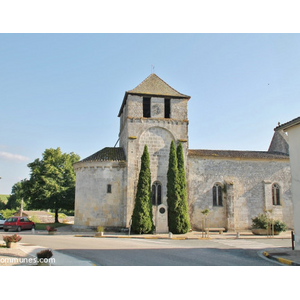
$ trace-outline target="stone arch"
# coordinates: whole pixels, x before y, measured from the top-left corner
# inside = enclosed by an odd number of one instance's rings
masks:
[[[156,130],[161,130],[163,132],[167,132],[171,136],[173,141],[174,141],[175,143],[176,139],[173,133],[169,130],[163,127],[159,126],[153,126],[151,127],[150,127],[145,130],[144,128],[139,131],[137,135],[139,137],[138,139],[139,145],[141,142],[141,140],[144,134],[145,134],[149,131],[152,131],[158,129]]]
[[[143,152],[145,144],[147,145],[149,153],[150,159],[151,181],[153,182],[157,181],[161,183],[162,189],[162,203],[166,203],[166,194],[167,176],[169,156],[170,147],[171,141],[175,141],[173,134],[168,130],[164,128],[160,127],[150,127],[141,134],[139,138],[138,148],[138,158],[140,158]],[[140,169],[140,159],[138,159],[138,169]]]

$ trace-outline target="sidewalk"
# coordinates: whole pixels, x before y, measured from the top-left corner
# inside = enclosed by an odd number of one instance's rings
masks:
[[[0,266],[37,266],[36,254],[40,251],[48,248],[38,246],[34,246],[26,244],[20,242],[17,249],[7,248],[0,248]],[[94,264],[89,261],[80,259],[61,253],[58,251],[52,250],[53,254],[52,260],[50,263],[51,266],[93,266]]]
[[[128,233],[106,233],[101,237],[95,237],[95,232],[78,232],[61,230],[56,233],[59,235],[68,234],[77,237],[109,238],[120,238],[143,239],[161,239],[184,240],[220,239],[270,239],[269,237],[254,235],[249,231],[244,231],[240,232],[238,237],[236,233],[226,233],[220,234],[216,232],[210,232],[209,236],[205,236],[200,232],[194,231],[182,235],[170,234],[172,235],[166,234],[128,235]],[[36,265],[35,259],[36,257],[36,253],[44,249],[43,247],[33,245],[18,243],[19,247],[17,249],[5,248],[0,247],[0,266],[27,266]],[[293,250],[291,248],[283,248],[265,251],[262,253],[266,257],[275,260],[283,264],[288,265],[296,266],[300,265],[300,250]],[[93,266],[93,263],[89,261],[76,258],[69,255],[63,254],[58,251],[53,251],[53,258],[56,260],[50,265],[57,266]],[[273,239],[291,239],[290,231],[279,234],[280,235],[270,238]]]

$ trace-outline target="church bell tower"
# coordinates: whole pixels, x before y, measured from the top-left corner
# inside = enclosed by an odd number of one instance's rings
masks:
[[[141,157],[144,149],[144,145],[147,145],[150,158],[150,163],[152,187],[152,202],[154,208],[161,204],[167,205],[167,176],[170,144],[173,140],[177,146],[181,142],[184,150],[186,166],[187,164],[188,134],[188,117],[187,104],[190,97],[180,93],[171,87],[154,73],[153,73],[135,88],[126,92],[119,112],[120,124],[119,142],[125,153],[127,162],[127,184],[125,194],[127,198],[125,199],[127,208],[126,217],[126,225],[128,225],[133,211]]]

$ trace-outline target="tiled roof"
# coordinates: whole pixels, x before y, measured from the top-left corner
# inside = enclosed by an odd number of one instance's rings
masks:
[[[224,150],[206,150],[200,149],[194,150],[190,149],[192,150],[188,150],[188,155],[191,156],[201,156],[205,157],[222,158],[233,158],[254,159],[289,159],[289,155],[287,154],[273,152],[253,151],[246,151]]]
[[[161,96],[175,98],[181,98],[190,99],[190,96],[183,94],[180,93],[174,89],[159,77],[156,74],[152,73],[142,82],[135,88],[126,92],[123,101],[120,111],[118,115],[119,116],[121,115],[123,108],[126,103],[127,98],[128,94],[139,95],[157,96]]]
[[[124,152],[123,148],[119,147],[106,147],[90,156],[80,161],[80,162],[99,161],[126,161],[125,153]]]
[[[300,124],[300,117],[298,117],[290,121],[285,123],[278,126],[274,129],[275,131],[280,129],[285,130],[288,128],[292,127],[292,126]]]
[[[139,94],[152,95],[167,96],[172,97],[189,98],[191,97],[180,93],[167,84],[167,83],[157,76],[157,75],[153,73],[150,75],[141,83],[135,88],[129,91],[126,92],[129,94]]]

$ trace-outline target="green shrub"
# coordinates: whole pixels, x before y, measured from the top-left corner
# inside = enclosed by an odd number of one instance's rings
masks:
[[[281,232],[282,232],[286,231],[287,227],[285,223],[278,220],[277,219],[274,223],[274,231]]]
[[[255,229],[267,229],[268,221],[268,217],[264,214],[259,214],[257,217],[253,218],[252,219],[252,228]]]
[[[273,220],[269,218],[268,218],[266,214],[259,214],[258,216],[252,219],[252,228],[255,229],[267,229],[268,227],[272,229],[272,224],[274,224],[274,230],[275,232],[279,232],[286,231],[287,227],[285,223],[281,221],[277,220]]]
[[[5,219],[6,219],[14,215],[17,211],[13,209],[4,209],[6,210],[1,210],[0,212],[3,216]]]
[[[46,249],[44,250],[43,250],[37,253],[37,257],[40,261],[40,259],[46,259],[44,258],[48,259],[52,257],[53,255],[53,253],[51,249]]]
[[[104,232],[104,227],[102,226],[97,226],[97,227],[96,231],[99,232]]]

